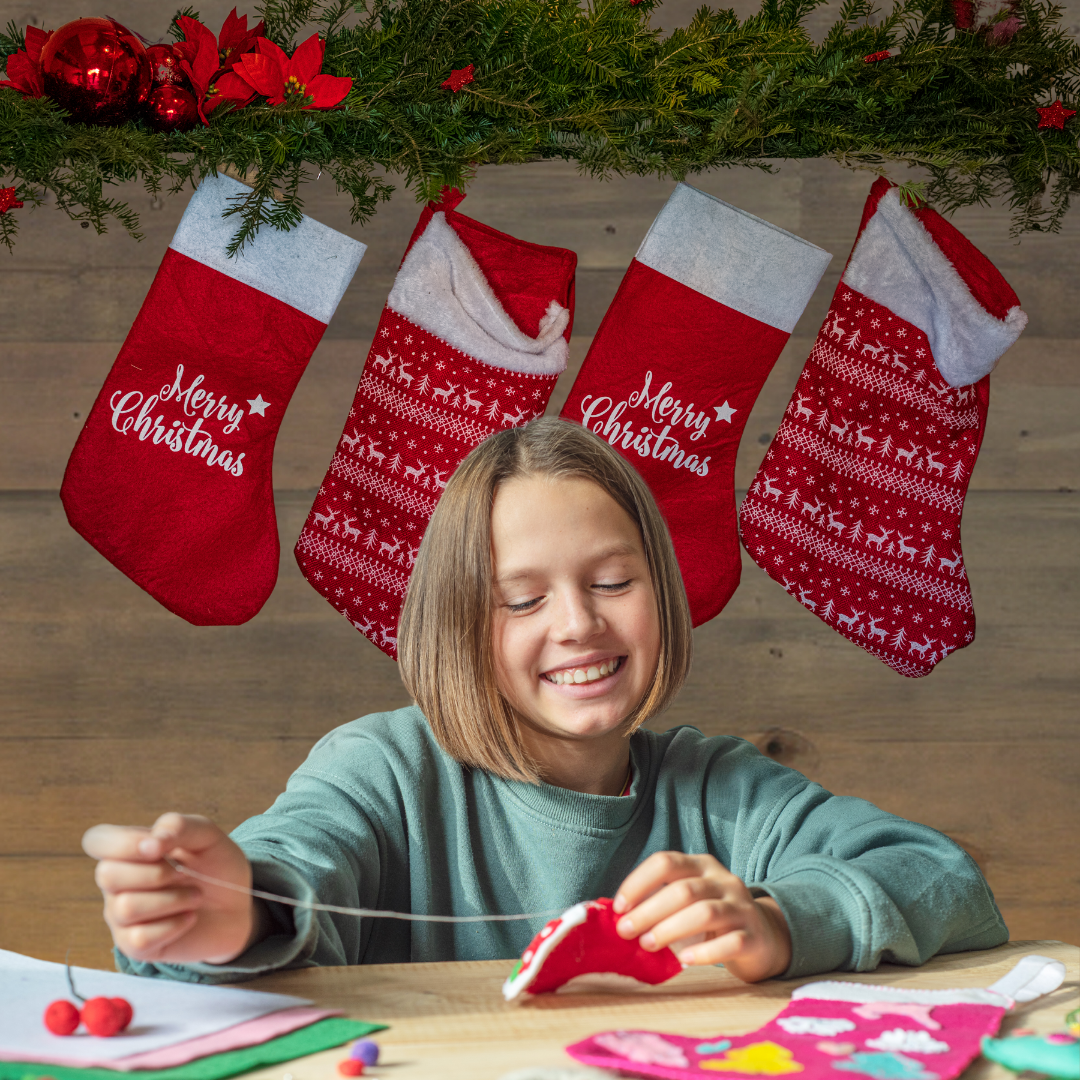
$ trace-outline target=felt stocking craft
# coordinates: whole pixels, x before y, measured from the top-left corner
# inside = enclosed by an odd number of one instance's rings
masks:
[[[679,184],[651,227],[628,270],[595,338],[561,415],[603,436],[635,466],[649,485],[668,523],[696,626],[712,618],[722,609],[739,583],[740,565],[733,478],[737,447],[755,399],[832,256],[781,229],[684,184]]]
[[[312,586],[384,652],[396,657],[397,622],[409,575],[428,521],[449,476],[470,450],[497,431],[522,424],[543,413],[557,377],[565,369],[571,324],[576,256],[568,250],[523,242],[464,216],[453,209],[463,196],[446,191],[442,201],[423,210],[384,310],[337,450],[294,550],[300,568]]]
[[[71,525],[116,566],[171,611],[197,625],[238,624],[255,616],[277,582],[279,551],[272,488],[272,454],[279,425],[295,387],[359,263],[366,246],[307,217],[289,233],[264,228],[242,254],[228,259],[225,250],[237,225],[221,215],[250,188],[222,174],[203,181],[191,199],[139,313],[93,407],[68,462],[60,494]]]
[[[680,973],[682,965],[670,947],[651,953],[642,948],[637,939],[627,940],[618,935],[615,929],[618,918],[614,913],[610,897],[577,904],[545,925],[530,943],[503,986],[503,996],[508,1002],[524,992],[535,994],[550,992],[581,976],[597,974],[617,976],[656,986]]]
[[[800,1080],[952,1080],[980,1053],[980,1040],[997,1032],[1003,1017],[1017,1003],[1031,1001],[1057,988],[1064,979],[1065,967],[1062,962],[1035,955],[1024,957],[1006,976],[987,989],[923,990],[833,981],[810,983],[794,990],[790,1003],[770,1022],[750,1034],[702,1039],[648,1031],[607,1031],[567,1047],[570,1056],[586,1064],[639,1076],[691,1080],[726,1074],[770,1077],[798,1074]]]
[[[1027,324],[1015,294],[992,264],[950,224],[929,208],[907,209],[883,178],[872,187],[856,244],[781,425],[742,506],[740,519],[744,543],[755,561],[797,599],[844,636],[907,677],[926,676],[943,657],[973,640],[976,625],[959,538],[963,502],[985,429],[990,370]]]

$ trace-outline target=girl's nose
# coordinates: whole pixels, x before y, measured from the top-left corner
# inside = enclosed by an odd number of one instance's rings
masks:
[[[557,640],[582,642],[590,639],[605,628],[605,623],[596,605],[595,598],[587,591],[576,589],[568,589],[557,597],[553,633]]]

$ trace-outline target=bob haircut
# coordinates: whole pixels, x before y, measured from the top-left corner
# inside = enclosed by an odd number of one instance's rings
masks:
[[[470,453],[450,478],[431,518],[414,565],[399,624],[398,649],[401,680],[427,718],[440,745],[462,765],[482,768],[502,777],[536,783],[540,777],[522,742],[515,714],[497,687],[493,654],[491,512],[498,485],[515,477],[586,478],[601,488],[633,519],[640,532],[656,599],[661,649],[651,684],[625,723],[627,735],[669,705],[685,681],[692,658],[692,625],[683,582],[666,524],[646,483],[628,462],[593,433],[574,423],[546,417],[493,435]]]

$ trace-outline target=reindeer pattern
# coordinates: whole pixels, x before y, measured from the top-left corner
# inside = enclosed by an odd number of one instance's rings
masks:
[[[959,530],[964,491],[976,456],[981,420],[976,387],[950,388],[938,373],[925,334],[841,283],[787,408],[781,428],[760,467],[741,510],[743,540],[754,559],[798,601],[827,624],[906,675],[925,675],[937,661],[971,641],[974,629]]]

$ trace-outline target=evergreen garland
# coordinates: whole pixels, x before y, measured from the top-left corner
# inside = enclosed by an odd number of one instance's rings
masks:
[[[869,0],[845,0],[839,19],[817,47],[801,23],[821,0],[765,0],[758,14],[741,23],[731,11],[700,8],[690,25],[665,38],[648,24],[660,0],[592,0],[587,9],[571,0],[268,0],[260,6],[269,37],[291,53],[301,29],[315,22],[326,38],[325,73],[353,78],[353,88],[339,109],[303,110],[296,104],[219,107],[207,127],[159,135],[137,120],[114,128],[74,125],[52,101],[0,88],[0,177],[29,207],[49,191],[70,217],[103,232],[110,217],[139,238],[138,216],[127,204],[105,196],[105,185],[139,178],[149,193],[175,192],[222,166],[256,177],[252,194],[236,204],[235,252],[264,224],[286,230],[301,219],[303,183],[321,170],[352,198],[352,220],[366,220],[393,190],[384,175],[398,173],[422,200],[446,185],[465,186],[478,165],[552,158],[574,160],[589,175],[631,174],[681,178],[706,169],[736,165],[769,168],[767,159],[832,158],[844,165],[885,171],[891,163],[919,166],[929,174],[924,195],[943,212],[1004,197],[1013,211],[1013,231],[1057,231],[1080,182],[1077,118],[1062,131],[1037,127],[1036,106],[1080,101],[1080,46],[1059,28],[1062,9],[1048,0],[1016,0],[980,29],[957,29],[950,0],[901,0],[883,17]],[[475,80],[456,93],[441,87],[452,70],[475,65]],[[22,46],[20,29],[11,24],[0,40],[4,58]],[[12,247],[18,217],[0,213],[0,240]],[[1021,26],[1011,37],[998,25],[1008,17]],[[889,49],[889,58],[865,60]]]

